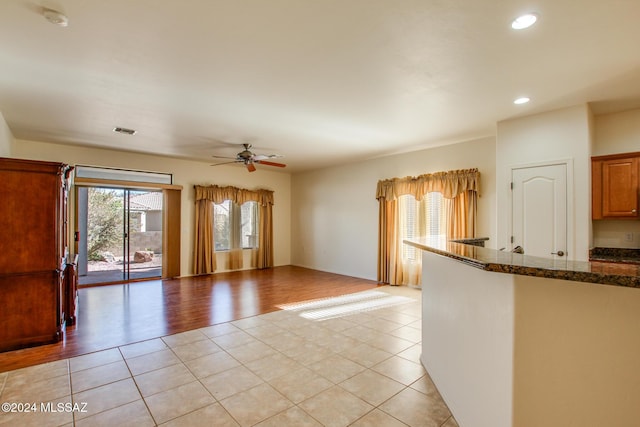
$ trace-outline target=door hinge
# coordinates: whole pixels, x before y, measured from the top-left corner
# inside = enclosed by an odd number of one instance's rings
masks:
[[[510,243],[514,243],[514,236],[511,236],[510,241]]]
[[[514,187],[514,183],[512,181],[510,184],[510,188],[512,191]]]

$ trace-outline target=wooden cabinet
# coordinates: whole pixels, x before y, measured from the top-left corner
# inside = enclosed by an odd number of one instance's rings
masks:
[[[602,193],[602,213],[603,217],[638,217],[638,158],[629,158],[625,159],[607,160],[602,162],[602,180],[603,184]]]
[[[65,271],[68,261],[67,204],[71,166],[60,163],[0,158],[0,296],[2,311],[0,318],[0,351],[60,341],[64,330],[66,301],[65,296]]]
[[[592,157],[592,219],[634,219],[638,218],[638,204],[640,153],[627,153],[615,155]]]

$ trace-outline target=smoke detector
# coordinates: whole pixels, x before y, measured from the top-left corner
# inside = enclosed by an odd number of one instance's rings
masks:
[[[51,9],[43,8],[43,15],[46,20],[53,24],[63,27],[68,27],[68,20],[67,16],[57,11]]]

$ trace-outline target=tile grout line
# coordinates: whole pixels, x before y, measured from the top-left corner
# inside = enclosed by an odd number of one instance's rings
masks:
[[[289,333],[311,343],[315,342],[315,335],[302,333],[302,329],[308,326],[317,326],[313,323],[292,329],[293,325],[290,319],[276,320],[264,319],[265,324],[246,324],[243,326],[238,326],[233,323],[238,323],[243,320],[254,318],[258,319],[262,316],[266,316],[272,314],[271,312],[265,314],[253,316],[243,319],[216,324],[184,332],[199,331],[205,338],[201,340],[196,340],[173,346],[168,345],[166,341],[162,337],[158,337],[166,347],[162,350],[169,348],[171,352],[195,379],[193,382],[198,382],[207,392],[214,402],[220,406],[234,421],[239,422],[232,415],[203,383],[202,380],[216,374],[215,373],[204,377],[198,377],[195,373],[178,354],[174,348],[183,345],[187,345],[206,340],[218,346],[222,352],[235,361],[241,366],[256,375],[258,374],[249,368],[245,363],[235,358],[228,350],[234,348],[250,344],[250,343],[235,345],[227,348],[219,346],[213,339],[219,336],[228,335],[235,332],[242,332],[248,335],[254,340],[266,346],[277,354],[297,362],[301,368],[310,369],[318,376],[328,381],[332,384],[329,388],[336,386],[348,393],[352,394],[360,400],[366,403],[372,407],[371,409],[352,422],[353,423],[366,416],[372,412],[378,410],[400,422],[403,422],[392,415],[380,409],[383,404],[392,399],[422,379],[427,373],[424,374],[407,385],[383,373],[373,370],[372,367],[391,359],[396,356],[401,359],[412,364],[416,363],[408,357],[400,356],[399,354],[419,344],[407,339],[393,335],[390,333],[401,328],[409,326],[414,329],[420,330],[409,325],[415,321],[399,323],[399,326],[388,331],[378,329],[370,328],[365,323],[348,321],[352,324],[349,327],[338,329],[323,326],[322,322],[318,322],[317,327],[322,329],[330,335],[341,336],[351,339],[355,339],[351,336],[345,335],[344,332],[355,327],[362,327],[370,329],[379,335],[387,335],[411,343],[409,347],[392,353],[378,347],[372,346],[378,350],[389,353],[389,356],[375,363],[371,366],[366,366],[348,357],[341,355],[348,350],[336,351],[330,347],[331,355],[323,357],[319,362],[333,356],[338,356],[358,365],[364,370],[351,375],[337,383],[311,368],[305,363],[300,362],[288,355],[265,340],[265,339],[274,335],[256,335],[246,331],[263,326],[278,328],[279,332],[275,335]],[[380,403],[376,405],[372,404],[360,397],[350,392],[341,385],[346,381],[362,373],[367,371],[375,373],[396,382],[402,383],[403,388]],[[262,384],[266,384],[280,396],[291,404],[289,408],[272,415],[265,419],[259,422],[263,422],[279,415],[295,407],[302,411],[313,419],[319,421],[315,417],[304,410],[299,404],[313,398],[325,390],[318,391],[311,396],[307,396],[302,402],[295,403],[273,386],[271,382],[288,374],[283,374],[268,381],[259,376]],[[150,409],[145,398],[142,393],[122,349],[125,345],[116,347],[122,360],[125,364],[130,377],[134,382],[137,391],[153,421],[157,426],[157,422]],[[223,324],[229,324],[238,330],[223,333],[214,336],[210,336],[202,330],[204,329]],[[66,361],[69,384],[72,400],[74,395],[73,390],[73,382],[71,376],[70,357]],[[204,406],[165,421],[166,422],[179,418],[197,411],[207,406]],[[9,375],[5,375],[0,392],[3,392]],[[384,317],[379,317],[378,320],[384,322],[398,323]],[[159,351],[160,349],[136,356],[139,357]],[[358,340],[358,345],[368,344],[369,341],[362,341]],[[441,425],[445,424],[452,418],[451,414]],[[234,392],[234,394],[224,397],[227,398],[236,395],[241,392]],[[167,367],[161,367],[148,372],[152,372]],[[174,336],[182,333],[178,333],[165,336]],[[412,390],[425,394],[416,389]],[[144,340],[139,342],[140,343],[151,340]],[[75,415],[72,422],[75,424]],[[326,345],[320,345],[320,347],[326,347]],[[204,355],[200,357],[205,357],[208,355]],[[137,343],[127,344],[132,345]],[[215,354],[216,352],[208,354]]]
[[[130,376],[135,386],[146,409],[154,423],[156,427],[158,424],[146,401],[143,396],[138,384],[133,373],[130,368],[126,358],[121,349],[122,346],[118,346],[118,350],[130,374]]]
[[[276,417],[290,410],[295,407],[302,411],[305,414],[322,425],[322,422],[299,406],[302,403],[317,396],[328,389],[321,390],[298,403],[292,401],[271,384],[271,382],[288,374],[284,374],[267,381],[260,377],[263,381],[263,383],[268,385],[283,398],[292,404],[292,406],[268,417],[255,424],[259,424],[268,420]],[[268,343],[263,341],[262,339],[251,334],[246,330],[252,328],[244,328],[234,325],[260,342],[284,357],[295,361],[302,366],[299,370],[306,369],[312,370],[311,368],[299,362]],[[272,326],[282,328],[285,332],[283,333],[291,333],[297,336],[300,336],[288,328],[290,327],[284,328],[268,320],[264,320]],[[338,383],[334,383],[331,379],[327,378],[320,373],[314,371],[313,372],[333,385],[328,388],[331,388],[340,385]],[[242,363],[242,366],[259,376],[258,374]],[[301,338],[307,340],[307,337],[301,336]],[[341,333],[336,331],[331,331],[334,333]],[[334,352],[333,354],[339,354]]]
[[[200,377],[196,375],[180,356],[176,354],[172,347],[165,342],[165,344],[185,367],[194,377],[198,383],[202,386],[213,399],[215,403],[219,405],[239,426],[241,424],[234,418],[232,414],[227,411],[227,410],[220,402],[202,382]],[[182,414],[169,420],[165,421],[165,423],[182,417],[200,410],[210,405],[206,405],[201,407],[194,409],[188,413]],[[199,328],[194,331],[200,331],[206,338],[208,340],[212,342],[217,345],[212,339],[202,332],[200,330],[204,328]],[[226,350],[220,347],[222,352],[226,353],[235,360],[236,360],[233,356],[227,353]],[[147,403],[143,396],[143,400],[145,400],[145,404]],[[206,355],[205,355],[201,357],[206,357]],[[194,343],[192,342],[187,344]]]
[[[206,386],[202,383],[202,379],[207,378],[211,376],[217,375],[219,373],[212,374],[201,378],[201,377],[197,376],[195,372],[193,372],[185,362],[185,361],[180,358],[175,352],[172,347],[165,342],[165,344],[169,348],[185,367],[197,380],[193,382],[198,382],[209,394],[214,399],[215,403],[219,405],[235,422],[241,425],[239,421],[233,416],[221,402],[221,401],[214,396]],[[215,337],[210,337],[203,332],[201,332],[206,338],[208,340],[220,347],[221,351],[230,357],[238,363],[238,364],[254,374],[254,375],[258,375],[244,364],[227,351],[229,349],[221,347],[212,339]],[[235,321],[231,321],[223,323],[228,323],[232,325],[238,329],[238,331],[229,332],[225,334],[221,334],[217,336],[221,336],[226,335],[240,331],[246,333],[256,340],[267,346],[275,351],[279,351],[265,343],[257,337],[250,334],[244,329],[234,324]],[[272,388],[276,392],[285,399],[289,401],[293,406],[298,406],[292,402],[285,396],[284,396],[267,381],[262,378],[258,376],[258,377],[262,381],[260,385],[265,384]],[[187,415],[195,412],[202,409],[207,406],[202,406],[204,407],[197,408],[187,413],[179,415],[178,417],[175,417],[170,420],[167,420],[167,422]],[[236,395],[242,392],[236,392],[229,396],[225,397],[225,399]],[[252,388],[258,387],[259,385],[254,386],[248,389],[249,390]],[[200,328],[195,330],[198,331],[205,328]],[[235,347],[241,347],[243,344],[239,345]],[[282,412],[273,415],[274,417]],[[259,317],[259,315],[251,317]],[[238,320],[244,320],[243,318]],[[206,355],[205,355],[201,357],[206,357]],[[230,348],[235,348],[233,347],[229,347]],[[272,417],[266,418],[268,419]],[[262,420],[261,422],[266,420]]]
[[[358,375],[364,372],[369,371],[379,374],[393,381],[397,382],[396,380],[386,375],[373,370],[369,367],[360,364],[348,358],[346,359],[358,364],[364,368],[364,370],[360,372],[354,374],[343,380],[338,383],[334,383],[331,379],[325,377],[320,373],[316,373],[327,380],[334,385],[329,388],[334,387],[339,387],[346,392],[352,394],[349,390],[345,389],[341,384]],[[380,406],[400,393],[411,386],[400,383],[404,387],[396,393],[390,396],[378,405],[373,405],[360,397],[355,395],[357,398],[373,407],[368,411],[352,422],[351,424],[355,422],[364,417],[373,411],[378,410],[397,420],[393,415],[389,414],[380,408]],[[320,391],[314,395],[308,397],[304,400],[298,404],[294,403],[294,406],[297,407],[305,413],[310,416],[316,421],[321,422],[318,420],[298,405],[320,394],[325,391]],[[396,356],[400,357],[403,359],[413,363],[411,360],[405,359],[398,355],[398,353],[393,353],[395,354],[390,353],[391,355],[378,363],[378,364],[390,359]],[[258,338],[259,341],[265,344],[284,355],[284,356],[288,357],[287,355],[272,347]],[[327,328],[329,330],[334,334],[343,335],[341,331],[337,331]],[[282,411],[277,414],[275,414],[267,419],[267,420],[287,411],[289,409]],[[333,355],[337,355],[341,357],[342,352],[333,352]],[[418,381],[425,375],[423,375],[411,383],[412,384]],[[407,325],[403,325],[393,330],[394,330]],[[385,333],[380,331],[379,331],[375,331],[379,333]],[[310,368],[305,366],[305,368],[310,369]],[[302,338],[307,339],[303,336]],[[346,317],[345,315],[341,317]],[[330,318],[326,320],[331,320]],[[355,327],[355,325],[351,327]],[[246,333],[246,329],[244,329]],[[401,352],[405,350],[399,351]],[[386,333],[389,335],[391,334]],[[401,422],[400,420],[397,421]],[[348,329],[350,328],[345,328]],[[287,396],[282,396],[285,397]]]
[[[71,373],[70,359],[68,357],[65,361],[65,362],[67,369],[67,377],[69,389],[69,398],[72,405],[76,403],[74,397],[72,380]],[[71,421],[71,425],[74,427],[76,423],[76,412],[72,413]]]

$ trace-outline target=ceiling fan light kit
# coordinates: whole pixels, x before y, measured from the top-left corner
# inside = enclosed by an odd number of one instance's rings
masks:
[[[215,164],[211,166],[234,163],[243,163],[249,172],[254,172],[256,168],[255,164],[260,164],[268,166],[280,167],[282,168],[286,166],[285,164],[266,160],[282,156],[273,154],[269,155],[265,155],[255,154],[250,150],[252,146],[251,144],[242,144],[244,150],[238,153],[235,158],[220,156],[212,156],[215,158],[228,159],[232,159],[232,161]]]
[[[530,27],[535,24],[538,19],[538,15],[534,13],[528,13],[517,17],[517,18],[512,21],[511,27],[515,30],[522,30]]]
[[[43,8],[42,13],[46,20],[51,23],[63,27],[68,27],[68,20],[67,16],[61,13],[52,9]]]

